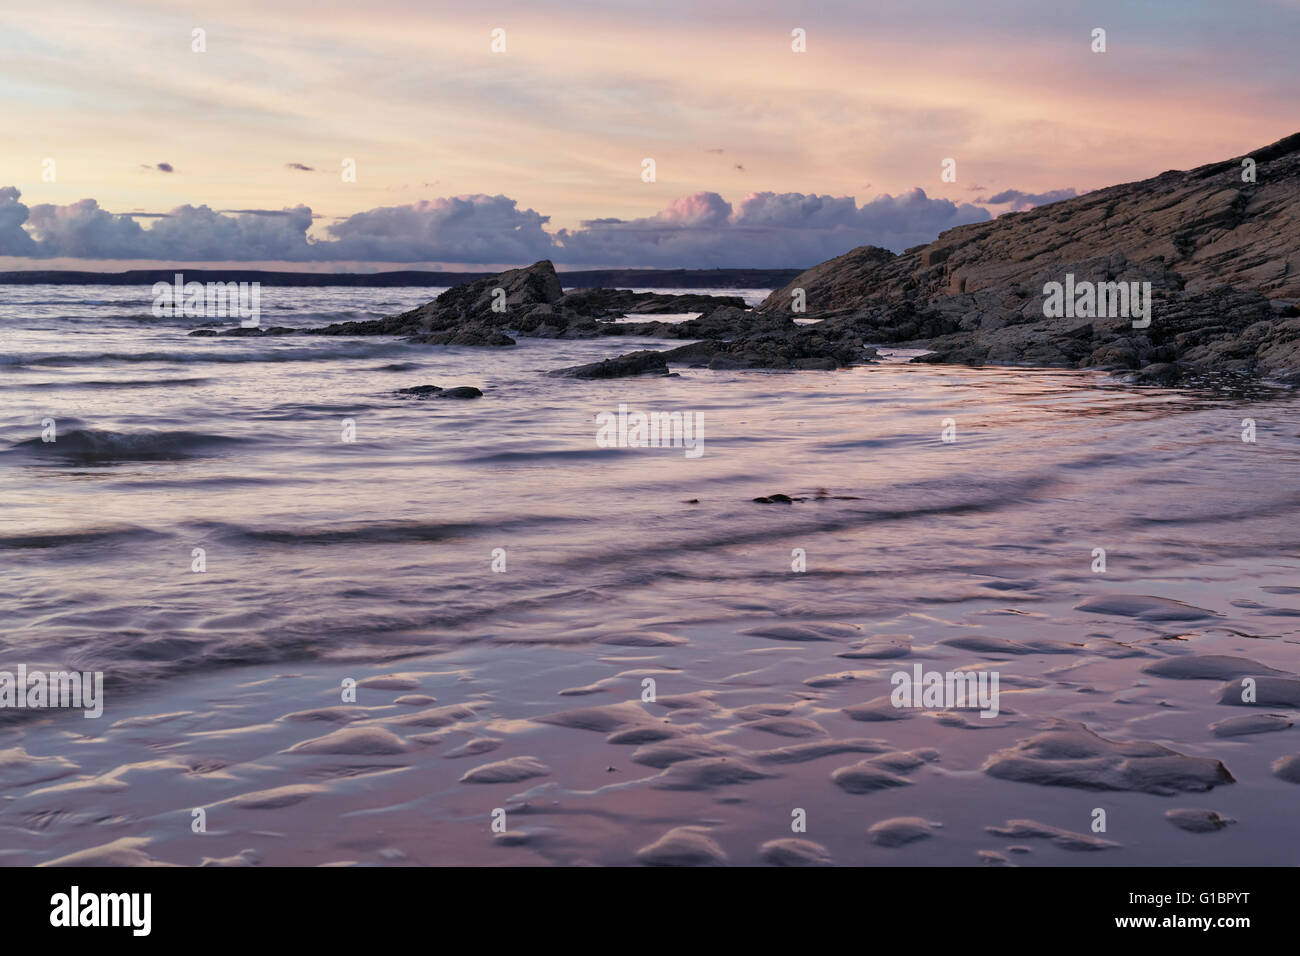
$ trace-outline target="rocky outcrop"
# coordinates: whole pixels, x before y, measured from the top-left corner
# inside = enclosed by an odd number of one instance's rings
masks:
[[[868,362],[876,357],[876,349],[862,346],[861,335],[852,330],[837,330],[797,325],[786,317],[758,316],[751,312],[734,309],[717,323],[707,322],[681,330],[692,323],[669,324],[651,323],[656,331],[642,331],[642,335],[663,334],[673,338],[700,339],[672,349],[662,351],[639,350],[587,365],[559,369],[549,373],[556,376],[590,379],[669,373],[668,363],[722,370],[758,369],[777,370],[830,370]],[[699,338],[703,334],[732,336],[728,338]]]
[[[591,338],[606,334],[631,334],[612,321],[629,313],[664,314],[691,312],[709,313],[722,308],[745,308],[742,297],[695,294],[673,294],[612,289],[578,289],[565,293],[552,262],[546,259],[527,267],[487,277],[447,290],[432,301],[406,313],[378,320],[342,322],[309,331],[317,335],[404,335],[419,343],[438,345],[507,346],[516,344],[515,336],[543,338]],[[639,326],[666,326],[672,323],[634,323]]]
[[[817,327],[859,334],[867,341],[929,349],[920,361],[975,364],[1014,364],[1152,371],[1144,377],[1168,383],[1190,374],[1236,372],[1300,381],[1300,133],[1246,156],[1096,191],[1086,195],[944,232],[932,243],[897,254],[865,246],[808,270],[758,306],[765,314],[790,314],[797,290],[802,290],[808,317],[820,320]],[[1085,306],[1071,316],[1048,317],[1046,285],[1065,282],[1068,274],[1074,283],[1150,283],[1150,325],[1136,328],[1132,316]],[[1247,158],[1253,163],[1254,181],[1242,181]]]

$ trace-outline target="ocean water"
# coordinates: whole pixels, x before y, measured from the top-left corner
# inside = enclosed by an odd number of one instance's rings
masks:
[[[744,864],[772,858],[771,839],[812,840],[839,862],[977,864],[1007,857],[1007,842],[1041,845],[1028,862],[1082,862],[1049,840],[999,838],[986,829],[1018,818],[1085,832],[1095,806],[1112,807],[1111,862],[1296,862],[1298,824],[1278,822],[1300,792],[1270,767],[1296,750],[1300,701],[1270,705],[1282,731],[1220,737],[1209,725],[1243,713],[1215,697],[1240,670],[1221,666],[1206,679],[1169,678],[1142,669],[1168,657],[1233,656],[1289,673],[1300,671],[1300,399],[1268,388],[1210,392],[1131,387],[1097,372],[910,366],[907,352],[842,372],[727,372],[680,367],[672,377],[585,382],[547,376],[547,371],[666,343],[648,339],[532,340],[507,349],[431,347],[372,337],[189,338],[200,319],[154,319],[148,287],[0,286],[0,666],[105,672],[105,714],[0,711],[0,824],[7,863],[38,862],[132,838],[104,859],[139,863],[133,852],[188,864],[254,847],[265,862],[651,862],[672,826],[688,863],[713,855]],[[1183,755],[1222,760],[1237,782],[1207,792],[1156,793],[1124,776],[1114,791],[985,773],[996,753],[1062,722],[1116,741],[1151,740]],[[329,836],[301,834],[258,845],[258,813],[200,850],[188,844],[188,807],[327,778]],[[890,673],[912,667],[1001,669],[1004,706],[993,722],[947,713],[874,721],[850,709],[891,693]],[[263,289],[262,325],[307,326],[394,314],[433,298],[438,289]],[[698,415],[704,449],[599,447],[596,414],[619,409]],[[344,677],[371,687],[338,726],[376,730],[330,753],[334,774],[275,755],[339,727],[291,714],[337,704]],[[865,797],[831,774],[874,753],[920,753],[927,765]],[[697,746],[666,757],[600,739],[627,727],[630,706]],[[865,833],[872,822],[920,813],[945,828],[905,848],[884,850]],[[1191,834],[1160,820],[1167,808],[1211,806],[1239,820],[1222,834]],[[841,739],[876,741],[875,748],[788,761],[773,747]],[[534,816],[508,841],[495,839],[486,814],[512,797]],[[478,400],[408,399],[395,390],[421,384],[480,387]],[[393,816],[385,841],[357,844],[373,821],[339,822],[377,801]],[[467,803],[461,773],[498,760],[489,798]],[[462,711],[413,722],[406,716],[432,696]],[[810,810],[807,833],[790,831],[792,807]],[[718,772],[720,753],[758,775]],[[595,708],[597,717],[537,718]],[[219,766],[206,797],[193,790]],[[60,758],[52,777],[30,771]]]

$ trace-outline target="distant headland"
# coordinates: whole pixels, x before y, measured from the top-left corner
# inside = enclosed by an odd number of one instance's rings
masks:
[[[268,286],[301,287],[454,287],[492,276],[495,272],[395,271],[371,273],[320,273],[230,269],[200,269],[179,265],[175,268],[101,272],[55,270],[32,270],[0,272],[0,285],[152,285],[157,282],[172,282],[177,271],[183,273],[187,282],[260,282]],[[801,269],[618,269],[571,271],[559,273],[563,286],[570,288],[603,288],[616,287],[716,289],[767,289],[782,287],[801,273]]]

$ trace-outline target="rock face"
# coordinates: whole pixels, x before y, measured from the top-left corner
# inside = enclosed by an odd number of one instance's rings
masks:
[[[759,312],[790,315],[795,290],[802,288],[809,318],[821,319],[817,328],[857,332],[865,341],[930,349],[919,361],[974,364],[1013,364],[1143,370],[1148,381],[1170,383],[1190,373],[1247,373],[1300,382],[1300,133],[1242,157],[1100,190],[1079,197],[947,231],[931,243],[899,254],[864,246],[808,270],[759,305]],[[1084,282],[1150,283],[1150,326],[1136,329],[1131,316],[1097,316],[1085,307],[1072,317],[1047,318],[1045,284],[1065,283],[1068,273],[1077,287]],[[1244,160],[1252,160],[1255,182],[1243,181]]]

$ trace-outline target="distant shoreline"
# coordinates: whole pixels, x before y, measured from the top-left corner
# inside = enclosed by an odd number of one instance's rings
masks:
[[[396,271],[375,273],[306,273],[257,270],[215,270],[178,268],[134,270],[112,273],[57,270],[39,270],[0,272],[0,285],[151,285],[157,282],[172,282],[177,272],[183,273],[187,281],[208,282],[260,282],[270,286],[299,287],[448,287],[460,285],[497,274],[493,272]],[[602,288],[625,287],[658,288],[778,288],[792,281],[803,270],[793,269],[711,269],[707,270],[619,269],[561,272],[560,277],[565,288]]]

